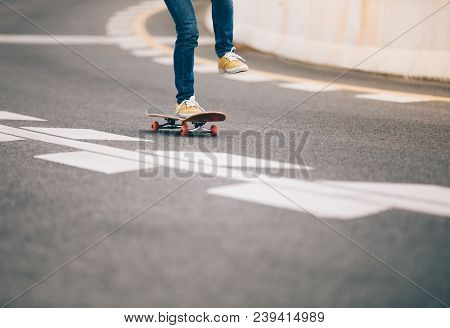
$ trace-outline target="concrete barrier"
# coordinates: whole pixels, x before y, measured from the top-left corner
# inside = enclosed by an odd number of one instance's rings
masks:
[[[246,44],[256,49],[290,59],[316,64],[346,68],[355,68],[366,71],[445,81],[450,81],[450,6],[446,0],[263,0],[235,0],[235,37],[237,42]],[[448,5],[421,23],[423,19],[447,4]],[[207,25],[212,31],[210,15],[208,15]]]

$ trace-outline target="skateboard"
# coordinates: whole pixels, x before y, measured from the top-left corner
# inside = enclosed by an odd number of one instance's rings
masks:
[[[147,111],[147,117],[164,119],[166,121],[163,125],[156,121],[152,121],[151,126],[151,130],[155,132],[160,131],[169,131],[171,130],[180,131],[182,136],[188,136],[190,133],[195,134],[209,134],[214,137],[218,135],[218,126],[213,124],[208,128],[204,126],[210,122],[220,122],[226,120],[226,115],[221,112],[206,112],[193,115],[187,118],[182,118],[174,116],[159,114],[152,114]]]

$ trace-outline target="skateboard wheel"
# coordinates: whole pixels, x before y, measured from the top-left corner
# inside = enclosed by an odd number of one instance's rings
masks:
[[[211,136],[215,137],[216,135],[217,137],[218,133],[219,130],[217,125],[212,125],[210,129],[211,130],[210,134],[211,132]]]
[[[182,124],[181,127],[181,136],[185,137],[188,136],[189,130],[188,125],[186,124]]]
[[[151,130],[155,132],[159,130],[159,123],[155,121],[153,121],[151,125]]]

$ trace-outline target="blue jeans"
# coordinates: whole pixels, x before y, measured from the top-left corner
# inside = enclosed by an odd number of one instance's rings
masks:
[[[198,45],[198,40],[199,34],[195,12],[191,0],[164,0],[175,23],[177,35],[174,54],[175,85],[178,91],[177,100],[179,104],[194,95],[194,50]],[[232,0],[212,0],[212,8],[213,24],[216,44],[215,49],[216,53],[219,58],[229,51],[233,48],[233,4]]]

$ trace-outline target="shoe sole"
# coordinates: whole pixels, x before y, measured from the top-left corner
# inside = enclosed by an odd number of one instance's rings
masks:
[[[222,69],[219,69],[219,73],[224,74],[235,74],[249,71],[249,68],[242,67],[238,67],[238,68],[226,70]]]

